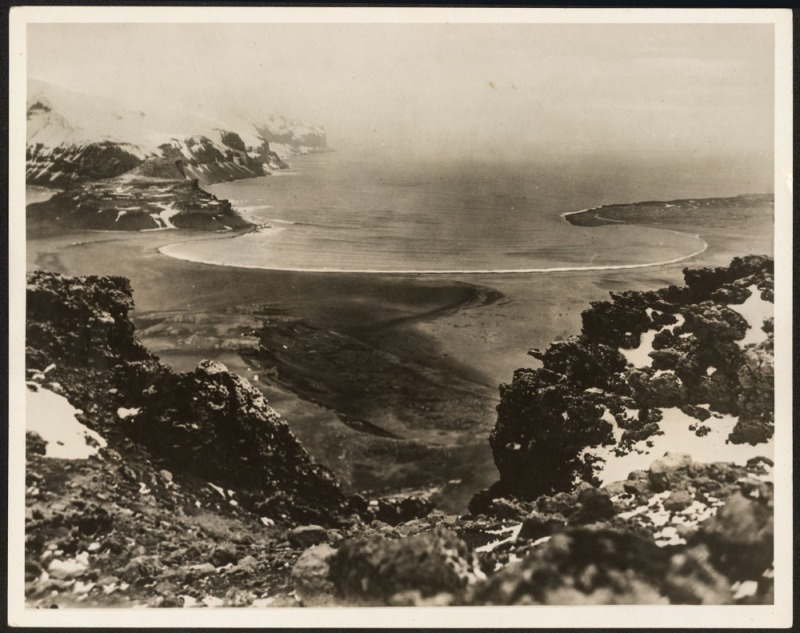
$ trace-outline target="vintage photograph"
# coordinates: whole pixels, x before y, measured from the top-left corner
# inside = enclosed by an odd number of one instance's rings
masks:
[[[600,605],[685,606],[738,607],[766,626],[791,611],[791,531],[791,445],[791,15],[781,11],[513,11],[435,10],[125,9],[12,10],[11,148],[9,604],[16,612],[56,626],[93,609],[130,622],[130,609],[166,608],[213,626],[212,613],[264,609],[301,622],[307,607],[325,624],[360,607],[436,607],[474,620],[512,605],[568,607],[566,621]]]

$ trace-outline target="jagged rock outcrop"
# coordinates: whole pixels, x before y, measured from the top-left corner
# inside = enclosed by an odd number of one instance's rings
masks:
[[[731,602],[730,584],[706,562],[706,557],[702,551],[691,550],[672,558],[667,551],[659,549],[653,541],[631,532],[621,530],[574,528],[559,533],[521,562],[511,566],[494,576],[490,582],[478,586],[467,600],[469,604],[494,605],[556,604],[561,605],[590,604],[723,604]]]
[[[288,168],[288,165],[276,153],[270,150],[269,143],[260,138],[255,146],[246,146],[240,135],[232,131],[219,129],[214,131],[216,140],[203,135],[198,135],[182,139],[174,138],[158,147],[159,153],[166,159],[179,164],[186,177],[196,179],[202,186],[233,180],[268,175],[271,170]]]
[[[133,440],[164,460],[170,471],[196,475],[236,491],[242,504],[264,516],[286,521],[314,519],[334,524],[336,512],[343,509],[346,501],[332,473],[314,464],[278,415],[270,408],[260,392],[216,362],[204,362],[192,373],[178,375],[162,364],[138,343],[128,313],[132,306],[132,293],[127,279],[110,277],[67,278],[53,273],[32,273],[28,280],[27,358],[29,370],[41,370],[55,364],[46,381],[58,383],[59,389],[73,405],[86,412],[86,425],[96,431]],[[121,417],[119,409],[130,412]]]
[[[774,544],[772,462],[755,458],[746,464],[698,463],[685,454],[665,454],[623,480],[598,488],[586,482],[529,498],[500,497],[501,489],[475,496],[468,516],[444,515],[422,499],[345,497],[331,474],[315,465],[255,388],[217,362],[203,362],[195,371],[177,375],[138,342],[128,314],[133,305],[130,284],[120,277],[68,277],[39,271],[28,276],[27,369],[30,386],[66,397],[83,423],[106,442],[86,458],[60,459],[46,456],[47,439],[28,433],[26,480],[25,593],[29,606],[160,607],[219,606],[431,606],[481,604],[762,604],[774,601],[772,571]],[[614,378],[631,370],[609,344],[585,345],[577,338],[538,355],[547,367],[545,377],[567,376],[581,386],[575,394],[566,387],[567,378],[543,386],[542,405],[565,404],[568,437],[576,446],[593,433],[602,434],[617,418],[628,421],[625,433],[637,432],[629,413],[637,391]],[[768,381],[767,343],[744,346],[741,357],[756,349],[742,380],[750,390],[741,407],[760,414]],[[646,423],[658,425],[658,408],[639,414]],[[576,428],[582,418],[599,421],[589,432]],[[578,456],[571,464],[582,470],[587,463]]]
[[[262,394],[243,378],[231,373],[218,362],[204,360],[194,372],[178,375],[157,373],[148,380],[136,379],[142,386],[141,397],[132,392],[129,405],[141,410],[132,419],[128,433],[133,439],[157,453],[168,456],[174,468],[203,477],[239,491],[240,502],[263,515],[282,520],[321,521],[332,524],[335,520],[331,515],[343,506],[345,500],[338,483],[330,472],[312,463],[283,420],[268,406]]]
[[[669,410],[671,420],[679,413],[697,420],[692,427],[698,437],[706,435],[722,415],[739,418],[728,439],[731,443],[764,443],[773,435],[773,396],[772,309],[773,261],[764,255],[735,258],[729,267],[685,271],[686,287],[673,286],[656,291],[611,293],[611,301],[595,302],[583,315],[582,335],[554,343],[545,351],[533,350],[529,353],[542,362],[542,368],[516,370],[512,383],[501,386],[497,422],[489,438],[501,481],[474,499],[474,508],[483,508],[493,497],[504,496],[532,499],[539,495],[571,490],[579,479],[592,482],[612,458],[634,450],[646,450],[653,437],[662,433],[663,412]]]

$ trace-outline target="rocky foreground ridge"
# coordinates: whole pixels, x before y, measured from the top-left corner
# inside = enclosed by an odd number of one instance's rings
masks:
[[[39,271],[28,276],[27,364],[29,404],[26,486],[26,594],[29,606],[255,606],[539,604],[705,604],[772,602],[773,490],[769,457],[703,463],[676,452],[647,456],[647,466],[597,487],[606,469],[580,452],[603,444],[622,406],[625,444],[642,449],[659,434],[658,411],[677,407],[707,419],[693,426],[701,441],[713,441],[716,415],[738,415],[734,437],[764,449],[773,424],[766,371],[772,360],[772,336],[739,347],[747,329],[732,315],[754,286],[771,292],[771,259],[746,257],[727,268],[686,272],[687,286],[650,293],[623,293],[586,311],[583,336],[537,353],[545,367],[518,371],[513,384],[504,388],[491,443],[502,479],[491,491],[478,493],[465,516],[445,515],[418,498],[370,499],[346,493],[330,472],[314,464],[259,391],[218,363],[205,361],[192,372],[177,375],[138,343],[128,315],[133,297],[126,279],[109,277],[68,278]],[[652,383],[657,369],[625,364],[625,355],[652,330],[671,326],[673,330],[649,352],[654,361],[668,349],[673,374],[684,379]],[[687,379],[705,374],[710,361],[722,376],[704,387]],[[603,314],[603,335],[593,332],[591,324]],[[677,331],[678,313],[692,329]],[[638,423],[628,418],[638,405]],[[562,460],[548,459],[547,448]]]

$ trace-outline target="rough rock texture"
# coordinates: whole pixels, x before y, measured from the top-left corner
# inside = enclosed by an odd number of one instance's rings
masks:
[[[393,527],[378,522],[362,527],[355,525],[343,530],[344,541],[309,548],[295,564],[292,574],[295,589],[304,605],[440,605],[497,604],[755,604],[772,602],[772,484],[768,482],[770,464],[756,459],[745,467],[722,463],[698,464],[685,455],[669,455],[654,462],[648,470],[632,473],[629,481],[598,489],[583,483],[576,492],[541,496],[532,502],[495,499],[491,504],[492,515],[444,516],[438,513]],[[747,591],[742,591],[744,581],[754,581]]]
[[[77,181],[113,178],[131,170],[142,162],[140,150],[126,143],[117,143],[110,141],[99,141],[94,143],[61,145],[51,147],[38,143],[28,145],[26,149],[26,183],[51,187],[66,187]]]
[[[136,170],[143,174],[129,178],[94,181],[76,185],[44,201],[26,206],[30,231],[51,226],[72,229],[110,230],[146,230],[174,228],[219,231],[249,228],[251,224],[242,218],[226,200],[221,200],[199,188],[196,180],[176,179],[171,170],[181,171],[179,167],[167,161],[159,166],[149,161]],[[149,176],[150,173],[159,173],[158,177]]]
[[[730,587],[718,573],[704,567],[702,554],[690,550],[673,562],[667,552],[659,549],[653,541],[623,530],[594,530],[579,528],[565,531],[553,536],[551,540],[526,558],[494,576],[491,581],[478,587],[468,599],[469,604],[497,605],[550,604],[669,604],[674,594],[681,598],[675,602],[693,604],[721,604],[730,601]],[[702,591],[686,591],[687,576],[702,575],[702,582],[697,584]]]
[[[510,495],[523,499],[572,489],[577,479],[595,481],[595,470],[603,465],[592,460],[583,449],[605,446],[624,453],[660,432],[661,408],[677,407],[700,420],[723,413],[739,417],[730,442],[759,444],[773,435],[774,388],[773,339],[771,321],[763,327],[764,341],[741,347],[750,324],[736,309],[751,295],[749,287],[757,286],[763,301],[772,301],[773,261],[766,256],[735,257],[728,268],[685,270],[686,287],[671,286],[657,291],[611,293],[612,301],[596,302],[583,315],[583,334],[553,344],[545,351],[533,350],[529,353],[542,362],[542,368],[516,370],[511,384],[501,385],[496,425],[490,434],[490,443],[501,480],[475,501],[477,509],[489,498]],[[652,350],[646,363],[631,366],[621,352],[641,345],[646,333],[652,337]],[[709,430],[698,424],[698,437]]]
[[[138,342],[128,313],[134,305],[128,280],[117,277],[69,277],[37,271],[28,276],[26,350],[28,380],[32,388],[43,388],[66,398],[78,410],[76,418],[108,443],[87,459],[60,459],[45,457],[47,441],[35,432],[27,433],[25,591],[28,606],[150,606],[154,607],[294,605],[291,568],[311,541],[341,542],[347,537],[379,534],[392,527],[375,519],[378,514],[397,523],[430,513],[430,504],[420,499],[361,499],[362,503],[350,503],[331,474],[315,465],[257,391],[218,363],[206,362],[189,374],[174,374]],[[427,529],[433,524],[417,519]]]
[[[304,520],[320,520],[321,509],[340,507],[345,502],[339,486],[330,472],[312,463],[283,420],[268,406],[262,394],[243,378],[231,373],[221,364],[213,361],[204,361],[193,373],[159,375],[156,380],[139,380],[143,387],[141,396],[132,398],[130,403],[141,411],[131,419],[128,432],[134,440],[169,458],[175,467],[247,493],[242,502],[272,518]]]
[[[445,529],[437,528],[430,532],[405,539],[389,540],[379,537],[344,541],[330,561],[329,576],[344,601],[348,603],[368,605],[401,604],[419,599],[430,598],[439,594],[456,594],[476,579],[476,564],[467,546],[455,534]]]
[[[126,315],[133,304],[130,286],[126,279],[107,277],[66,278],[56,274],[39,272],[29,275],[27,346],[28,368],[42,370],[52,363],[56,367],[47,374],[76,406],[87,413],[86,425],[95,430],[123,435],[167,461],[169,471],[192,474],[236,490],[242,495],[241,502],[273,518],[317,519],[319,513],[345,506],[345,498],[331,473],[312,463],[283,420],[270,408],[261,393],[217,362],[203,362],[193,373],[175,374],[148,352],[135,340],[134,327]],[[135,409],[135,413],[121,421],[117,408]]]
[[[292,569],[292,576],[296,593],[303,606],[315,607],[322,606],[332,606],[336,604],[335,587],[329,576],[330,570],[330,559],[336,554],[336,550],[326,544],[311,546],[303,552]]]
[[[573,388],[563,376],[546,368],[540,369],[520,369],[515,372],[513,384],[501,386],[501,400],[498,406],[498,421],[490,435],[490,443],[501,478],[496,492],[529,499],[538,495],[568,489],[581,465],[578,455],[583,447],[608,442],[612,432],[612,425],[602,419],[604,399],[599,394]]]
[[[425,499],[345,497],[330,474],[314,465],[257,391],[218,363],[204,361],[194,372],[175,374],[138,343],[127,315],[133,304],[128,281],[111,277],[68,278],[50,273],[33,273],[28,278],[27,366],[29,382],[67,397],[82,423],[105,438],[107,445],[85,460],[44,457],[45,439],[34,433],[27,434],[25,580],[26,603],[32,607],[121,607],[402,605],[431,606],[471,604],[757,604],[773,602],[773,497],[770,460],[752,459],[745,467],[724,463],[698,464],[687,455],[667,454],[623,481],[597,488],[585,481],[561,491],[524,498],[502,497],[498,486],[473,498],[469,515],[457,517],[433,510]],[[541,401],[567,403],[566,418],[597,420],[597,435],[609,424],[597,410],[606,407],[616,417],[633,399],[613,377],[625,369],[615,351],[603,343],[580,350],[581,362],[570,362],[573,340],[544,355],[550,373],[564,372],[583,386],[578,398],[559,382]],[[759,382],[754,379],[749,403],[758,407]],[[586,438],[579,429],[571,429],[571,438]],[[646,414],[647,424],[657,424],[657,415]]]

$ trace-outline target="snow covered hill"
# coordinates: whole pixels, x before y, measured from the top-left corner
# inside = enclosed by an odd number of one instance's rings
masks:
[[[296,155],[328,150],[326,134],[324,128],[308,126],[300,122],[288,119],[280,115],[270,115],[265,123],[255,124],[255,128],[260,137],[270,143],[270,148],[282,157],[290,157]]]
[[[178,107],[157,103],[144,110],[132,110],[110,99],[86,95],[36,80],[29,80],[28,85],[27,114],[27,183],[53,187],[65,187],[76,182],[114,177],[149,163],[144,169],[150,176],[158,176],[161,164],[174,175],[176,164],[184,177],[197,179],[202,184],[263,175],[286,166],[281,157],[326,149],[325,131],[280,117],[270,117],[267,123],[226,122]],[[270,141],[275,142],[280,152],[272,151]]]

